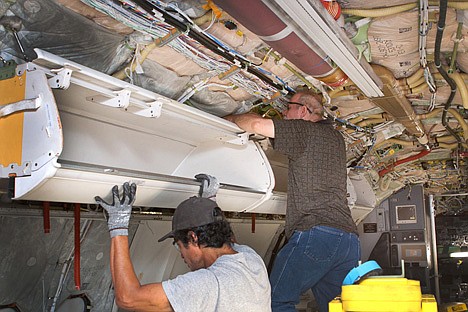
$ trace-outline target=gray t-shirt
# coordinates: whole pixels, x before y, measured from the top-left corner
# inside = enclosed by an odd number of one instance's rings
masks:
[[[201,269],[178,276],[173,279],[162,282],[163,288],[175,312],[208,312],[212,311],[223,312],[256,312],[271,311],[271,296],[270,285],[266,268],[262,258],[249,246],[233,244],[233,248],[238,252],[236,254],[220,256],[208,269]]]
[[[330,226],[352,233],[357,233],[356,225],[353,221],[347,202],[346,169],[346,153],[344,140],[342,136],[329,121],[314,122],[302,120],[278,120],[274,119],[275,135],[272,147],[288,156],[289,161],[288,178],[287,206],[285,231],[288,238],[293,234],[294,230],[304,231],[318,225]]]

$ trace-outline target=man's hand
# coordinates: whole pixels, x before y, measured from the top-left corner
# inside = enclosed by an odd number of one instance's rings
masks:
[[[119,197],[119,192],[117,184],[112,189],[112,195],[113,197],[112,204],[105,202],[100,196],[96,196],[95,199],[96,203],[102,206],[107,212],[109,216],[108,219],[108,226],[111,238],[119,235],[123,235],[128,236],[128,226],[133,204],[135,200],[136,190],[136,184],[132,182],[131,186],[127,181],[123,185],[123,192],[121,200]]]
[[[205,198],[209,198],[215,200],[216,195],[220,185],[216,177],[205,174],[198,174],[194,176],[197,180],[201,182],[201,186],[199,194],[199,196]]]

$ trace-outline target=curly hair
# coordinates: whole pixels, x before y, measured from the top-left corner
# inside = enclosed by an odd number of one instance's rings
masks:
[[[189,242],[193,242],[192,236],[188,232],[193,232],[198,238],[198,245],[206,247],[221,248],[225,244],[232,245],[233,232],[231,227],[229,223],[225,218],[221,210],[217,206],[214,210],[214,215],[219,217],[219,220],[202,226],[186,229],[175,231],[174,236],[174,241],[180,241],[186,247],[188,246]]]

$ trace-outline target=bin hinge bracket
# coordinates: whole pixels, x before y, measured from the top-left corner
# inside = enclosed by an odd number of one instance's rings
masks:
[[[4,167],[0,165],[0,177],[5,178],[12,176],[22,177],[23,176],[30,176],[31,174],[31,163],[32,162],[28,161],[20,165],[13,163],[5,167]]]
[[[129,106],[131,91],[129,90],[123,89],[119,91],[114,91],[112,92],[116,95],[114,97],[110,96],[98,95],[87,97],[86,96],[86,100],[104,105],[117,108],[126,108]]]
[[[231,140],[227,140],[227,142],[232,144],[239,145],[246,145],[249,140],[249,133],[245,132],[243,133],[237,134],[237,138]]]
[[[163,102],[159,100],[158,100],[151,102],[147,103],[148,107],[147,108],[143,108],[134,112],[133,113],[140,116],[158,118],[161,114],[162,106]]]
[[[70,85],[70,81],[72,74],[72,70],[68,68],[61,68],[59,69],[52,69],[51,72],[55,74],[54,76],[48,79],[48,83],[51,88],[54,89],[67,89]]]

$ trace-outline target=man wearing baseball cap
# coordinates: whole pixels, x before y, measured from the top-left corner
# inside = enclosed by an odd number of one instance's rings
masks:
[[[214,200],[200,197],[192,197],[179,204],[172,218],[172,231],[159,239],[159,243],[168,238],[173,238],[173,242],[191,271],[176,278],[158,283],[140,285],[133,268],[128,246],[128,225],[136,192],[136,184],[124,183],[122,199],[119,195],[118,186],[112,187],[113,203],[109,205],[97,195],[96,200],[109,214],[108,223],[111,239],[110,263],[116,302],[122,308],[134,311],[240,311],[271,311],[270,286],[266,269],[262,258],[250,247],[232,243],[233,233],[229,223]]]

